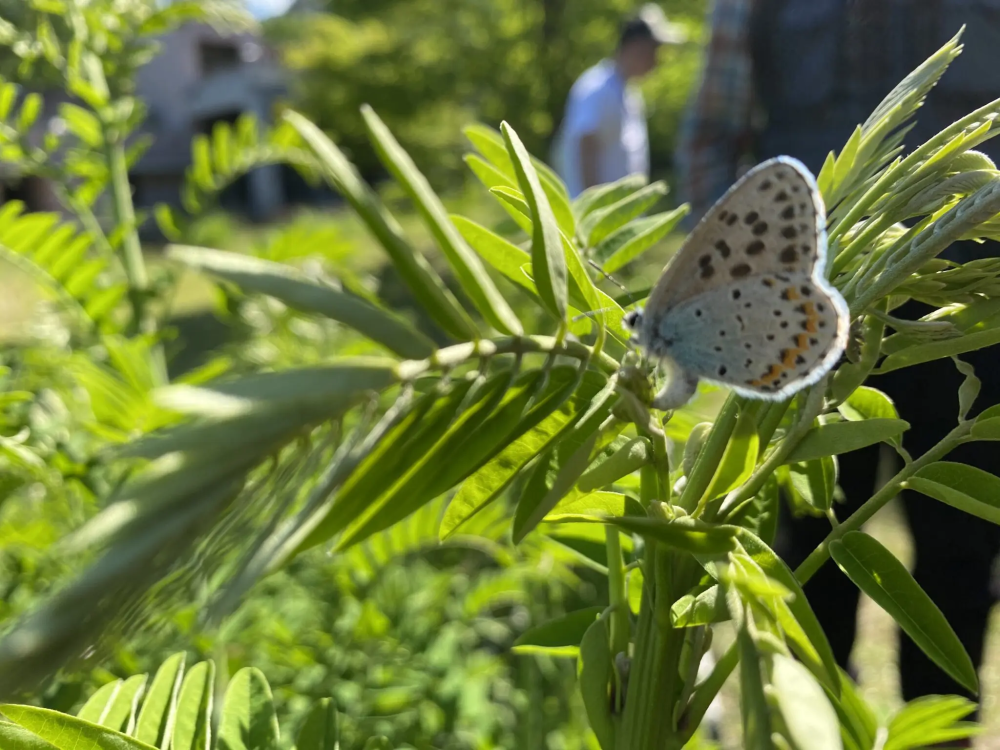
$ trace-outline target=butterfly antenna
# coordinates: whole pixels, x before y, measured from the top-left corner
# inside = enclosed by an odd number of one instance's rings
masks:
[[[633,293],[616,279],[605,271],[601,266],[588,257],[587,262],[600,273],[609,281],[615,285],[628,295],[629,299],[625,307],[632,305],[635,301]]]

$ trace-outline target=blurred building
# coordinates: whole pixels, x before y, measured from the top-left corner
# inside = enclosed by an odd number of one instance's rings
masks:
[[[186,171],[191,163],[191,140],[197,133],[210,134],[214,125],[221,121],[232,123],[242,114],[254,114],[261,123],[272,122],[276,104],[288,90],[287,74],[260,37],[250,33],[223,34],[204,24],[189,24],[159,38],[161,53],[137,73],[137,93],[149,109],[142,131],[153,138],[152,146],[130,172],[137,207],[151,207],[160,202],[178,206]],[[276,165],[261,167],[235,181],[220,196],[221,207],[260,222],[272,219],[288,204],[290,193],[301,193],[301,179],[289,168]],[[28,210],[60,210],[60,205],[52,185],[42,178],[20,176],[13,165],[0,162],[0,202],[15,199],[24,201]],[[60,123],[59,106],[71,98],[62,91],[45,91],[42,112],[28,139],[41,147],[47,134]]]
[[[198,133],[209,134],[217,121],[233,122],[243,113],[252,113],[263,123],[271,121],[275,103],[287,90],[286,76],[274,55],[258,36],[248,33],[223,35],[208,25],[188,24],[160,38],[162,52],[138,72],[137,93],[147,103],[148,115],[144,130],[154,137],[153,145],[131,172],[137,205],[150,206],[160,202],[177,203],[185,171],[191,162],[191,140]],[[271,219],[285,205],[284,174],[280,166],[267,166],[239,179],[220,197],[225,208],[243,213],[256,220]]]

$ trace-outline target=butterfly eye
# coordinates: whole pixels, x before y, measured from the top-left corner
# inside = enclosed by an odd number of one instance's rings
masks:
[[[642,313],[639,311],[631,311],[624,316],[623,321],[624,326],[630,329],[635,329],[640,325],[642,318]]]

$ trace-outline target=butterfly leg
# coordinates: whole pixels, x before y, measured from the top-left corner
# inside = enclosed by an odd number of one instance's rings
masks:
[[[680,407],[687,403],[697,391],[699,377],[684,370],[677,364],[669,360],[664,360],[664,364],[667,375],[667,382],[665,386],[654,398],[652,402],[653,407],[660,410],[672,410]]]

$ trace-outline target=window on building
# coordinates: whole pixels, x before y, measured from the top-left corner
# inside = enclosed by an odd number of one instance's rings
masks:
[[[239,66],[241,59],[239,50],[236,45],[224,43],[206,43],[201,43],[201,67],[203,75],[210,75],[217,72]]]

